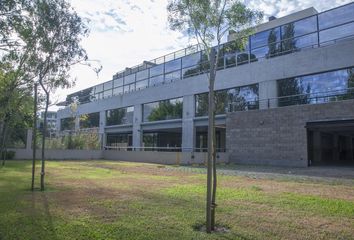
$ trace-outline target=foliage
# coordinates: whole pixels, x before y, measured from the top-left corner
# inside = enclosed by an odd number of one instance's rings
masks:
[[[50,138],[46,138],[46,149],[61,149],[65,150],[66,149],[87,150],[96,150],[100,149],[100,141],[99,134],[96,132],[77,132],[79,133],[69,134],[62,136]]]
[[[202,44],[204,50],[203,55],[205,55],[208,61],[203,68],[207,67],[210,71],[206,71],[209,82],[208,127],[208,163],[207,194],[206,229],[209,234],[214,228],[215,224],[216,192],[217,183],[216,168],[215,109],[214,85],[215,83],[218,61],[221,54],[221,41],[228,32],[232,29],[238,35],[235,48],[241,49],[245,44],[245,36],[249,35],[252,30],[252,26],[259,21],[262,16],[261,12],[251,10],[239,1],[233,0],[170,0],[167,9],[169,14],[168,19],[171,29],[187,32],[191,36],[197,40],[199,45]]]
[[[0,153],[1,159],[5,159],[10,160],[14,159],[15,155],[15,152],[13,151],[3,151],[1,152]]]
[[[182,117],[183,103],[183,102],[178,101],[174,102],[174,103],[169,100],[165,101],[163,101],[159,102],[159,104],[157,108],[153,109],[148,118],[149,121],[153,121],[164,120],[180,118]]]
[[[80,128],[92,128],[99,127],[99,112],[97,112],[95,113],[85,114],[81,115],[79,121],[80,119]]]

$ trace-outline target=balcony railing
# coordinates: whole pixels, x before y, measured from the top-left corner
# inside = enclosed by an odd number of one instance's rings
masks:
[[[228,112],[234,112],[248,110],[257,110],[260,108],[262,109],[282,107],[289,106],[297,105],[314,104],[334,102],[345,100],[354,99],[354,88],[347,88],[347,89],[331,91],[312,93],[294,95],[279,97],[275,98],[263,99],[256,101],[234,102],[229,105]],[[253,108],[254,106],[259,106],[259,108]]]
[[[290,23],[276,27],[280,39],[272,42],[268,39],[268,44],[252,47],[251,39],[259,33],[249,36],[247,40],[248,44],[243,51],[232,45],[235,41],[225,43],[221,45],[221,54],[218,60],[218,69],[220,70],[284,55],[300,51],[327,46],[342,41],[354,39],[354,3],[349,4]],[[200,46],[195,45],[152,60],[140,65],[127,69],[114,75],[113,80],[95,86],[67,96],[66,106],[76,99],[81,104],[99,100],[151,87],[167,84],[172,82],[208,72],[209,70],[209,63],[206,59],[205,52]],[[297,35],[292,33],[294,37],[283,37],[290,34],[282,34],[283,27],[291,25],[295,26],[302,21],[311,18],[315,18],[316,22],[316,27],[312,26],[310,30],[302,34]],[[188,62],[193,55],[198,60],[189,65]],[[341,17],[333,21],[333,15],[339,14]],[[157,74],[153,73],[155,67],[159,68]],[[335,24],[327,24],[327,21]]]

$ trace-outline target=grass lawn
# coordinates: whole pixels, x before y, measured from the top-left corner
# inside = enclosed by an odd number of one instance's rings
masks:
[[[73,162],[47,162],[47,190],[43,192],[37,191],[33,193],[29,191],[31,176],[31,161],[14,162],[7,162],[5,167],[0,169],[0,240],[48,239],[52,240],[61,239],[161,239],[165,240],[176,239],[337,239],[354,239],[354,182],[340,182],[301,180],[275,178],[256,178],[244,176],[219,176],[217,222],[230,228],[229,232],[209,235],[203,232],[195,231],[193,227],[204,222],[205,200],[204,202],[206,175],[179,170],[175,167],[151,164],[102,161]]]

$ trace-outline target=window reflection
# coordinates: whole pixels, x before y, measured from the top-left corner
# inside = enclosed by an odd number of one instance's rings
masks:
[[[136,82],[136,88],[137,90],[147,88],[148,86],[149,81],[147,80],[142,80],[144,81],[140,81]]]
[[[109,81],[107,82],[106,82],[102,85],[104,85],[104,90],[107,90],[112,89],[113,85],[113,81]]]
[[[259,109],[258,100],[258,84],[253,84],[255,85],[250,85],[246,86],[233,88],[224,90],[220,90],[215,92],[215,110],[216,114],[225,114],[232,105],[234,111],[241,111],[255,109]],[[196,116],[208,116],[208,93],[203,93],[195,95],[196,111]]]
[[[80,123],[80,129],[89,128],[99,127],[99,112],[95,112],[95,113],[84,114],[80,116],[80,120],[79,125]]]
[[[325,12],[321,13],[318,15],[319,21],[319,29],[322,30],[328,28],[333,27],[340,24],[346,23],[352,21],[354,21],[354,3],[347,5]]]
[[[181,59],[175,59],[177,60],[170,61],[165,63],[165,73],[166,73],[178,70],[181,68]]]
[[[270,43],[274,43],[280,41],[280,28],[278,27],[276,28],[258,33],[255,34],[251,36],[251,45],[252,49],[253,49],[267,45]]]
[[[132,75],[125,76],[124,79],[124,84],[130,84],[135,82],[135,74],[130,74]]]
[[[296,37],[315,32],[317,31],[317,21],[316,16],[314,16],[302,20],[284,25],[281,27],[282,33],[282,39],[286,39]]]
[[[164,73],[164,65],[162,64],[155,66],[151,68],[150,69],[150,77],[162,74]]]
[[[336,71],[323,73],[300,77],[278,80],[278,96],[282,98],[279,99],[279,106],[284,106],[296,104],[318,103],[332,101],[332,96],[339,95],[345,95],[349,93],[352,95],[352,89],[348,89],[354,87],[354,69],[352,68],[350,69],[340,70]]]
[[[149,77],[149,70],[147,69],[148,70],[144,70],[136,73],[136,79],[137,81],[145,79]]]
[[[123,93],[123,87],[116,87],[118,88],[114,88],[113,91],[113,95],[115,95],[115,96]]]
[[[114,109],[108,110],[106,112],[106,125],[108,126],[117,125],[128,124],[132,124],[133,122],[134,107],[127,107],[125,108]]]
[[[64,118],[60,120],[61,124],[60,126],[61,130],[61,131],[68,130],[74,130],[75,128],[75,119],[74,117],[70,117],[68,118]]]
[[[319,33],[320,35],[320,43],[323,44],[329,44],[333,43],[331,41],[343,38],[350,36],[353,36],[354,32],[354,23],[349,23],[351,24],[346,24],[335,28],[327,29],[329,30],[324,30]]]
[[[291,53],[307,48],[317,47],[319,44],[323,45],[332,44],[344,38],[353,37],[354,31],[354,10],[354,2],[347,5],[324,12],[317,15],[286,24],[269,30],[263,31],[242,39],[222,44],[221,48],[220,57],[218,60],[218,69],[233,67],[251,62]],[[167,55],[133,68],[114,75],[113,82],[111,81],[68,95],[66,99],[67,104],[77,101],[80,103],[85,103],[105,98],[123,93],[128,93],[137,89],[141,89],[162,84],[166,82],[171,82],[182,78],[186,78],[207,72],[210,68],[205,51],[195,52],[201,48],[194,46]],[[321,31],[317,34],[317,21]]]
[[[166,74],[165,76],[165,80],[166,84],[168,82],[172,82],[176,80],[179,80],[181,77],[179,69],[178,71],[177,71],[170,73]]]
[[[162,84],[163,84],[164,80],[164,76],[163,75],[159,75],[161,76],[158,76],[150,78],[150,86],[156,86]]]
[[[182,58],[182,68],[184,68],[194,66],[198,64],[199,64],[201,58],[200,53],[200,52],[186,56]]]
[[[183,98],[178,98],[176,99],[172,99],[149,103],[143,105],[143,118],[145,122],[173,119],[178,119],[182,118],[183,102]]]
[[[123,78],[120,78],[116,79],[112,82],[114,82],[114,87],[118,87],[123,86]]]

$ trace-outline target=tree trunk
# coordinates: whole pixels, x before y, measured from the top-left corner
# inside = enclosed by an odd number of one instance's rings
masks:
[[[33,153],[32,164],[32,175],[31,190],[34,191],[35,172],[35,168],[36,160],[35,162],[36,156],[36,148],[37,130],[37,89],[38,85],[36,83],[34,86],[34,100],[33,119],[33,127],[32,146]]]
[[[215,231],[215,222],[216,202],[217,179],[216,164],[216,143],[215,122],[215,94],[212,95],[214,95],[212,108],[210,109],[213,113],[211,121],[211,125],[212,125],[211,129],[213,136],[212,161],[212,170],[213,180],[212,190],[211,211],[211,229]],[[219,53],[219,49],[217,53],[216,54],[214,49],[214,55],[213,57],[214,61],[212,61],[211,71],[210,75],[213,80],[212,84],[213,88],[213,93],[214,91],[214,87],[216,75],[217,65]]]
[[[2,166],[6,165],[5,164],[6,156],[7,155],[6,152],[6,148],[5,144],[6,146],[7,131],[7,127],[6,120],[3,125],[2,135],[3,133],[2,140],[0,150],[1,155],[2,153]]]
[[[207,174],[207,183],[206,216],[206,229],[207,233],[211,233],[213,229],[212,222],[212,194],[214,191],[215,186],[213,186],[213,165],[214,161],[213,159],[215,154],[214,143],[214,110],[215,106],[214,99],[214,93],[215,71],[215,49],[212,48],[210,54],[210,65],[209,88],[209,95],[208,118],[208,151]]]
[[[214,114],[212,126],[213,126],[213,149],[212,157],[213,161],[212,165],[213,169],[213,186],[212,191],[211,210],[211,229],[214,230],[215,230],[215,214],[217,205],[216,203],[216,199],[217,181],[216,162],[216,142],[215,123],[215,108],[214,110]]]
[[[42,87],[45,92],[46,96],[45,108],[44,115],[43,129],[42,136],[42,140],[41,159],[41,182],[40,180],[41,186],[41,191],[44,191],[45,189],[44,178],[45,180],[45,142],[47,127],[47,115],[49,104],[49,92],[47,91],[46,90],[42,84],[41,85]]]

